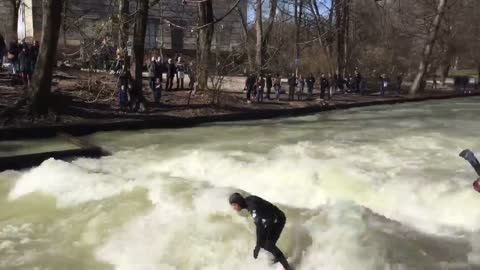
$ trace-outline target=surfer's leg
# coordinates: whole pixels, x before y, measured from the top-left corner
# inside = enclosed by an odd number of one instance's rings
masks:
[[[285,257],[281,250],[271,241],[267,240],[264,245],[264,249],[268,251],[275,257],[275,261],[280,263],[284,268],[286,270],[291,270],[290,266],[289,266],[288,262]]]
[[[277,222],[279,223],[274,224],[271,234],[269,239],[275,244],[276,244],[281,235],[282,232],[285,225],[286,220],[284,219],[282,219]]]

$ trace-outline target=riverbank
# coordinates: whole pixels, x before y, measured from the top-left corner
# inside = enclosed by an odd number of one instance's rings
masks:
[[[456,92],[449,86],[436,90],[430,89],[412,98],[404,94],[399,95],[391,93],[382,97],[377,92],[371,91],[363,95],[349,93],[335,94],[333,99],[324,101],[319,99],[319,90],[315,88],[313,97],[307,100],[305,95],[299,100],[289,102],[286,93],[282,93],[279,100],[267,100],[263,103],[247,103],[241,78],[234,77],[226,79],[229,88],[219,93],[218,104],[212,105],[212,92],[201,92],[193,93],[188,90],[179,90],[163,91],[160,105],[153,103],[153,96],[146,79],[144,83],[144,95],[147,102],[147,110],[141,113],[123,112],[119,110],[116,91],[117,77],[104,73],[91,73],[75,70],[57,71],[54,77],[51,99],[51,114],[43,119],[31,120],[28,115],[27,108],[21,108],[10,115],[0,119],[0,140],[7,140],[54,137],[61,131],[76,136],[85,135],[101,131],[126,130],[157,128],[186,128],[209,122],[254,120],[281,117],[297,116],[326,111],[368,106],[453,98],[480,95],[474,91],[467,94]],[[19,86],[13,87],[4,83],[0,88],[0,111],[14,104],[25,91]],[[283,86],[283,92],[288,87]],[[407,93],[406,87],[402,92]]]
[[[325,111],[338,110],[369,106],[413,102],[418,102],[431,100],[459,98],[473,96],[480,96],[480,92],[473,92],[469,94],[460,94],[448,91],[446,92],[426,92],[414,97],[410,97],[402,95],[381,97],[374,94],[364,96],[347,94],[336,95],[333,99],[325,102],[317,100],[307,101],[294,101],[266,102],[262,104],[249,104],[241,102],[243,95],[239,93],[224,93],[228,96],[229,102],[218,106],[192,104],[188,107],[155,108],[147,113],[121,113],[104,108],[93,108],[69,107],[69,112],[74,114],[76,118],[68,117],[66,121],[60,121],[56,122],[46,121],[16,126],[7,126],[0,129],[0,140],[10,140],[22,138],[43,138],[55,136],[61,131],[76,136],[80,136],[102,131],[151,129],[152,128],[187,128],[206,123],[217,122],[255,120],[306,115]]]

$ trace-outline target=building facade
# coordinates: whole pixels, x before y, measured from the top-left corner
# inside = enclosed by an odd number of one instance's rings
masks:
[[[12,12],[13,8],[10,1],[4,0],[0,0],[0,35],[1,35],[6,39],[8,39],[10,31],[12,30],[12,23],[13,17]]]
[[[192,31],[192,27],[198,25],[198,3],[188,3],[184,4],[182,0],[163,0],[150,8],[145,41],[146,50],[164,49],[176,52],[192,51],[196,49],[197,31]],[[65,0],[65,17],[60,36],[59,45],[67,47],[78,46],[86,39],[91,39],[105,34],[115,40],[118,33],[116,25],[117,5],[115,0]],[[242,21],[237,12],[233,12],[223,20],[215,25],[215,35],[212,42],[212,49],[217,49],[221,51],[230,51],[242,44]],[[23,0],[24,2],[20,9],[18,33],[20,39],[24,38],[39,40],[41,36],[42,14],[42,0]],[[235,4],[236,0],[213,0],[215,18],[221,18]],[[8,14],[9,5],[7,0],[0,0],[0,14],[6,22]],[[136,1],[130,0],[130,14],[134,13],[136,9]],[[241,0],[239,7],[246,13],[246,0]],[[182,29],[169,24],[166,20],[186,28]],[[130,23],[130,34],[133,34],[133,17]],[[4,24],[4,31],[8,31],[8,23]],[[132,36],[128,42],[131,44]]]

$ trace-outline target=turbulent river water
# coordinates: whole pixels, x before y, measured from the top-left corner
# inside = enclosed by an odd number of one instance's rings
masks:
[[[0,172],[0,269],[29,269],[42,270],[73,269],[160,270],[179,269],[192,270],[275,269],[268,254],[262,251],[256,261],[252,256],[255,240],[255,230],[250,216],[233,212],[228,205],[228,195],[234,191],[258,195],[278,205],[287,214],[287,224],[278,244],[298,270],[429,269],[480,269],[480,195],[471,188],[476,173],[458,154],[464,148],[480,151],[479,98],[443,101],[347,110],[296,118],[206,125],[189,129],[99,133],[87,138],[111,151],[113,155],[99,159],[79,159],[69,162],[49,159],[38,167],[23,171]]]

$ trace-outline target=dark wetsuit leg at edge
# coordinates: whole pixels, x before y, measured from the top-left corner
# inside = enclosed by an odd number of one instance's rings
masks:
[[[285,223],[285,219],[283,219],[278,221],[278,223],[272,225],[272,226],[264,243],[263,248],[271,253],[275,258],[275,262],[280,262],[284,268],[286,270],[291,270],[289,264],[281,250],[276,246],[276,244],[283,230]]]

